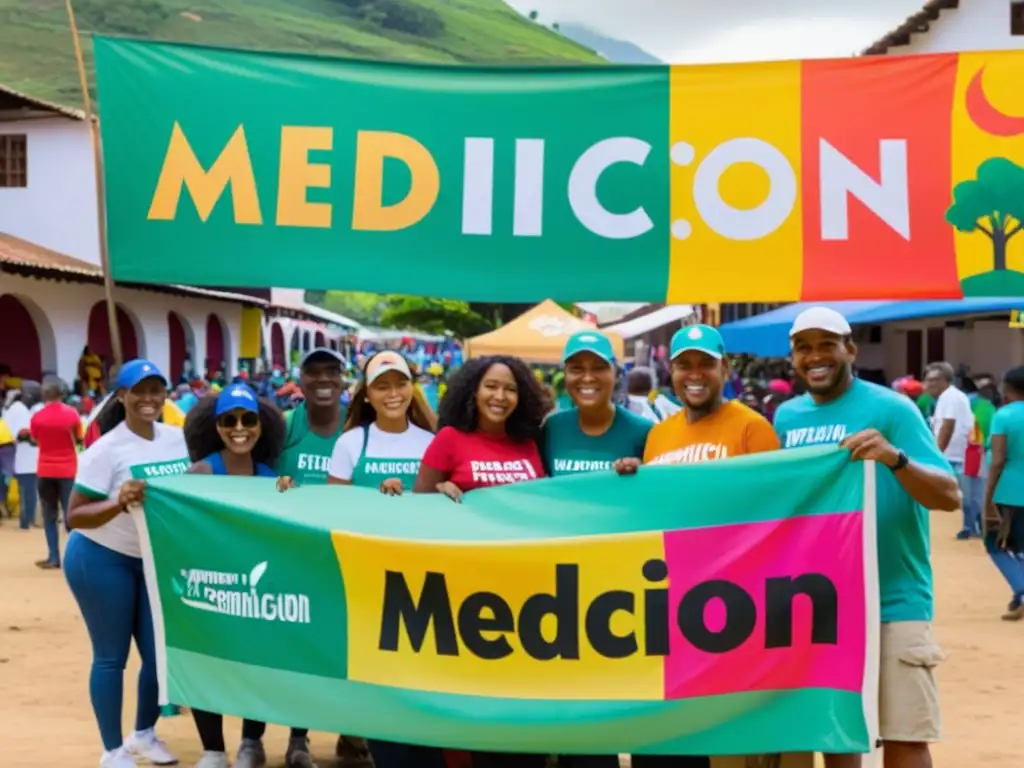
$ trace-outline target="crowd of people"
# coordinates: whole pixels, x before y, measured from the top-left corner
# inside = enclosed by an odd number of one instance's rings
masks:
[[[137,755],[163,765],[176,759],[154,731],[159,715],[152,620],[144,584],[139,537],[127,510],[145,500],[144,468],[158,463],[167,472],[276,478],[276,493],[312,483],[372,487],[385,494],[439,493],[458,503],[464,495],[486,487],[596,471],[633,475],[648,465],[692,463],[827,443],[841,444],[855,460],[878,461],[877,500],[881,613],[880,728],[888,768],[928,768],[929,745],[940,737],[939,699],[933,669],[944,657],[931,629],[933,598],[928,510],[964,510],[964,538],[979,535],[1012,590],[1006,618],[1024,618],[1024,367],[1006,373],[999,393],[991,381],[978,384],[974,404],[947,363],[930,365],[919,390],[905,377],[889,388],[855,376],[856,352],[848,322],[834,310],[818,307],[800,314],[790,332],[792,358],[752,377],[738,375],[717,329],[705,325],[685,326],[674,335],[662,371],[644,367],[623,371],[608,337],[594,329],[570,337],[558,371],[535,369],[512,355],[475,358],[432,377],[446,389],[432,409],[415,365],[397,350],[373,350],[354,365],[332,349],[314,349],[302,358],[294,374],[295,394],[282,403],[274,374],[175,387],[153,363],[131,360],[117,371],[107,396],[84,421],[57,380],[20,388],[3,416],[15,446],[12,476],[39,491],[49,552],[39,567],[62,568],[89,632],[94,653],[89,688],[103,749],[102,768],[129,768]],[[336,749],[345,766],[375,763],[378,768],[540,768],[551,756],[514,753],[464,752],[339,736]],[[226,768],[231,765],[220,713],[191,711],[204,752],[196,768]],[[132,639],[142,657],[134,731],[125,739],[121,729],[124,668]],[[263,723],[245,720],[233,764],[237,768],[266,766]],[[633,768],[709,768],[708,756],[636,756]],[[284,761],[293,768],[314,766],[306,729],[293,725]],[[616,755],[558,757],[569,768],[611,768],[619,763]],[[860,766],[860,755],[826,755],[827,768]],[[57,540],[60,506],[69,532],[62,565]],[[22,508],[22,526],[31,526],[35,502]],[[972,445],[983,449],[975,468],[967,457]]]

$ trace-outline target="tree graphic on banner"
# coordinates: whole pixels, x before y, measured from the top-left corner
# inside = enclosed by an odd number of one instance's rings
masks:
[[[1012,295],[1024,287],[1024,274],[1007,268],[1007,247],[1010,240],[1020,233],[1024,222],[1024,168],[1006,158],[996,157],[985,160],[978,168],[975,179],[959,182],[953,189],[953,202],[946,212],[946,220],[959,231],[965,233],[981,233],[992,242],[992,271],[966,278],[963,283],[965,295]]]

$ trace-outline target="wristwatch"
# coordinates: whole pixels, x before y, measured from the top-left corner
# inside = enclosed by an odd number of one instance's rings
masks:
[[[909,463],[909,457],[902,451],[898,451],[897,459],[895,463],[887,466],[891,471],[896,472],[905,468]]]

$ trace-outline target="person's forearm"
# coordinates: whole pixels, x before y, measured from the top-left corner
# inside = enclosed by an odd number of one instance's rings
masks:
[[[125,510],[117,500],[105,499],[75,507],[70,510],[67,516],[67,524],[69,529],[94,529],[103,526]]]
[[[930,510],[955,511],[961,507],[961,496],[958,483],[949,473],[911,461],[907,466],[895,473],[900,484],[907,493],[918,503]]]

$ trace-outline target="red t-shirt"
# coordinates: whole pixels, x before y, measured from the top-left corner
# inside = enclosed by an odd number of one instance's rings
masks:
[[[506,436],[496,436],[478,431],[470,433],[462,432],[452,427],[445,427],[435,437],[428,447],[421,462],[434,470],[445,473],[448,479],[464,492],[483,487],[508,484],[545,477],[542,461],[534,441],[516,442]]]
[[[37,476],[41,478],[74,478],[77,471],[76,439],[80,439],[82,434],[82,423],[78,411],[64,403],[54,402],[45,406],[32,416],[30,424],[30,435],[39,447],[37,470]]]

